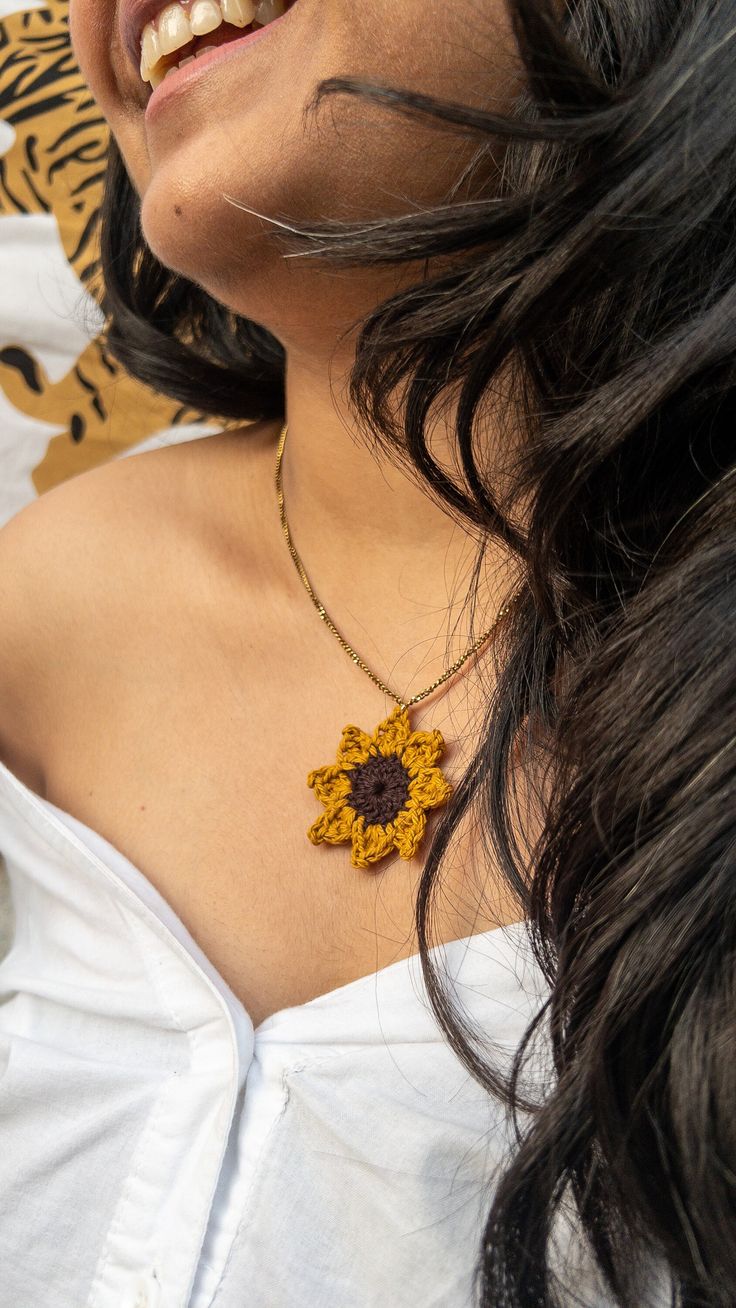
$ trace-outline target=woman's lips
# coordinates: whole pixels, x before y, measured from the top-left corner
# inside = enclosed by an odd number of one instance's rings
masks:
[[[136,71],[140,78],[141,41],[144,26],[159,14],[169,0],[121,0],[118,15],[118,24],[121,43]],[[297,0],[285,0],[286,13],[293,7]]]
[[[146,105],[145,118],[148,124],[158,112],[160,106],[169,101],[179,99],[179,93],[187,89],[188,84],[204,75],[209,69],[211,63],[223,63],[232,58],[238,57],[253,45],[283,24],[297,4],[297,0],[293,0],[285,13],[266,25],[242,37],[225,41],[215,49],[205,52],[164,78],[152,92]]]

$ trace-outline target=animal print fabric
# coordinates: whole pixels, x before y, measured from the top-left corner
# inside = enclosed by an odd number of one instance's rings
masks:
[[[88,288],[99,283],[98,222],[109,130],[78,69],[69,40],[68,0],[0,0],[0,526],[31,499],[73,475],[130,452],[200,436],[223,428],[209,417],[184,408],[133,380],[105,351],[98,336],[103,324],[99,307]]]

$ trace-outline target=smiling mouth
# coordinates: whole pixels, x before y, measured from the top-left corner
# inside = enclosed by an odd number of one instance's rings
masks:
[[[265,27],[292,8],[295,0],[220,0],[186,0],[164,5],[152,21],[146,24],[141,35],[140,75],[152,92],[171,71],[194,60],[199,55],[227,43],[239,40]]]

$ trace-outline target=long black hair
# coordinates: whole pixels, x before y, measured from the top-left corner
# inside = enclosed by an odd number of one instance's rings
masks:
[[[320,82],[313,101],[350,94],[476,143],[479,163],[506,142],[501,173],[478,198],[370,223],[325,222],[272,234],[286,249],[348,267],[446,259],[441,273],[390,297],[363,320],[349,384],[356,421],[369,437],[417,470],[428,490],[468,524],[505,541],[522,562],[528,585],[513,614],[477,753],[435,833],[420,885],[415,919],[424,974],[438,1022],[474,1077],[525,1117],[512,1155],[494,1190],[476,1271],[477,1301],[486,1308],[529,1308],[563,1303],[551,1250],[554,1225],[568,1199],[611,1301],[632,1308],[650,1303],[652,1266],[666,1269],[667,1302],[687,1308],[732,1308],[736,1301],[736,772],[734,617],[736,598],[734,383],[736,379],[736,5],[729,0],[569,0],[562,16],[552,0],[508,0],[525,77],[509,116],[347,77]],[[100,220],[105,334],[110,351],[135,378],[201,412],[241,422],[284,417],[284,349],[266,329],[234,314],[156,259],[141,236],[138,199],[113,138]],[[428,925],[444,852],[471,803],[523,908],[550,994],[505,1078],[456,1010],[428,952]],[[512,496],[501,504],[479,445],[473,417],[501,370],[513,362],[524,429]],[[523,857],[509,826],[515,750],[540,738],[547,742],[541,835]],[[450,478],[431,457],[424,435],[428,409],[449,387],[458,397],[454,433],[463,477]],[[523,1051],[544,1020],[551,1038],[555,1082],[533,1106],[520,1093]],[[407,382],[399,417],[388,399]],[[509,508],[526,505],[523,530]]]

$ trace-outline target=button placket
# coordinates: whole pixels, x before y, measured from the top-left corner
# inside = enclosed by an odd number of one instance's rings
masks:
[[[141,1278],[137,1286],[135,1297],[132,1302],[131,1308],[159,1308],[161,1301],[161,1292],[160,1281],[155,1270]]]

